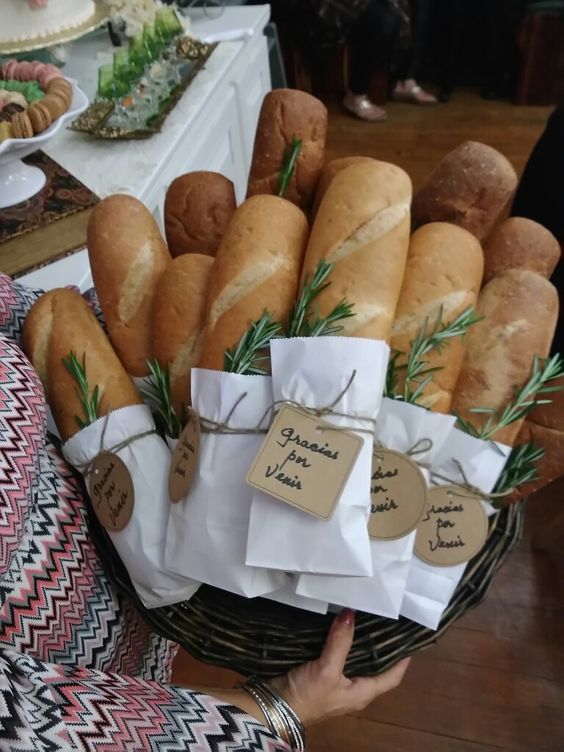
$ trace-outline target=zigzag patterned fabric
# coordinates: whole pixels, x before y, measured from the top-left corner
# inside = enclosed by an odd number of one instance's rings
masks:
[[[176,646],[154,633],[143,621],[132,603],[116,591],[108,580],[89,535],[86,505],[76,478],[52,441],[45,434],[46,407],[42,388],[31,365],[18,346],[26,313],[42,292],[27,290],[0,274],[0,750],[128,752],[192,750],[196,752],[289,752],[289,748],[270,734],[260,723],[236,708],[199,693],[160,684],[169,680]],[[101,313],[94,293],[86,298],[96,314]]]
[[[4,679],[0,684],[0,749],[60,752],[71,750],[83,752],[135,752],[140,749],[155,752],[173,752],[184,750],[195,752],[290,752],[289,747],[277,739],[257,721],[237,708],[200,693],[105,673],[49,665],[11,651],[0,649],[0,674]]]

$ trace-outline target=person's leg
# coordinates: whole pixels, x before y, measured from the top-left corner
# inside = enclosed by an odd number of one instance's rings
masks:
[[[424,105],[437,103],[437,98],[432,94],[426,91],[418,84],[416,74],[417,70],[418,56],[420,52],[422,32],[426,21],[426,0],[412,0],[408,4],[407,0],[401,0],[400,5],[403,12],[404,23],[409,27],[405,34],[406,38],[402,49],[397,50],[393,58],[392,75],[392,96],[394,100]]]
[[[399,19],[387,0],[372,0],[361,15],[353,28],[349,37],[349,90],[344,101],[345,107],[354,114],[363,119],[374,121],[383,120],[386,116],[385,111],[370,101],[367,94],[371,82],[375,74],[388,65],[399,31]]]

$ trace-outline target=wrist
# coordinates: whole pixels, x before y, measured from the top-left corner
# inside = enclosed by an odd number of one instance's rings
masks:
[[[289,693],[289,684],[283,676],[268,682],[264,681],[257,677],[251,677],[244,684],[240,685],[258,704],[267,720],[267,724],[272,733],[287,743],[294,752],[302,752],[305,748],[305,729],[302,721],[295,709],[288,703]]]

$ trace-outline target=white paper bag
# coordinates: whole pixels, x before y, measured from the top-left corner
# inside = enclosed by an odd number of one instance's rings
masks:
[[[441,475],[450,480],[437,480],[437,485],[449,485],[451,481],[462,484],[463,480],[456,460],[462,465],[468,483],[486,493],[492,491],[504,467],[511,450],[509,446],[477,439],[457,429],[453,429],[446,443],[432,464],[432,473]],[[400,611],[401,615],[431,629],[437,629],[444,611],[447,607],[465,571],[467,563],[448,567],[434,566],[423,561],[414,554],[409,571],[406,591]],[[488,514],[494,511],[487,502],[484,506]]]
[[[252,490],[246,482],[246,474],[264,438],[264,433],[246,434],[207,433],[202,432],[197,471],[187,496],[182,502],[172,505],[167,538],[166,564],[171,570],[225,590],[248,597],[252,597],[273,591],[284,584],[284,574],[244,565]],[[238,403],[229,420],[229,427],[236,429],[255,429],[262,418],[265,426],[270,416],[267,412],[272,403],[272,386],[270,377],[240,375],[202,369],[192,369],[192,405],[200,417],[219,423],[225,422],[234,407]]]
[[[136,440],[115,452],[124,461],[132,478],[134,491],[134,503],[133,514],[126,527],[121,532],[109,532],[110,537],[131,578],[137,592],[145,605],[150,608],[168,605],[190,598],[199,587],[200,583],[167,571],[164,562],[166,534],[170,505],[168,490],[168,478],[170,463],[170,451],[159,436],[152,434]],[[67,460],[79,469],[84,468],[103,450],[108,450],[137,435],[153,430],[155,426],[149,408],[143,405],[122,408],[113,412],[80,431],[63,445],[63,453]]]
[[[398,618],[405,591],[415,538],[415,530],[404,537],[394,540],[381,540],[371,539],[370,544],[374,576],[370,578],[350,578],[301,575],[295,592],[304,596],[328,599],[331,603],[391,618]],[[384,398],[378,417],[375,433],[376,440],[385,448],[405,453],[412,449],[424,449],[411,458],[416,462],[429,464],[438,453],[449,435],[455,422],[455,417],[431,412],[423,408],[395,400]],[[423,474],[428,481],[429,471],[421,467]]]
[[[286,576],[285,584],[280,588],[272,593],[265,594],[263,597],[276,602],[316,613],[323,614],[327,613],[329,604],[325,601],[315,599],[301,596],[296,593],[297,576],[289,573]]]
[[[289,400],[310,408],[321,408],[332,404],[350,382],[349,387],[332,409],[344,415],[324,415],[322,419],[336,426],[366,430],[358,434],[363,440],[363,445],[338,503],[330,520],[321,520],[259,491],[253,494],[246,560],[248,564],[293,572],[361,576],[371,576],[372,568],[367,523],[370,506],[370,486],[372,451],[373,422],[361,418],[375,418],[381,403],[389,350],[385,342],[356,338],[321,337],[272,340],[271,348],[274,400]]]

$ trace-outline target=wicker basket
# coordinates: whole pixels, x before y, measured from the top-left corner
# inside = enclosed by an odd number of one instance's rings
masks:
[[[314,614],[259,598],[248,599],[203,585],[191,600],[167,608],[145,609],[139,601],[123,566],[108,536],[91,513],[91,532],[109,575],[119,588],[133,598],[149,624],[160,634],[178,643],[196,658],[205,662],[237,671],[245,675],[258,674],[267,677],[281,674],[302,663],[318,657],[334,615]],[[403,658],[429,646],[458,618],[483,599],[496,572],[521,537],[525,504],[521,502],[500,511],[491,518],[488,539],[482,550],[469,564],[437,631],[432,631],[404,618],[395,620],[358,613],[355,639],[346,667],[348,676],[374,675],[384,671]]]

